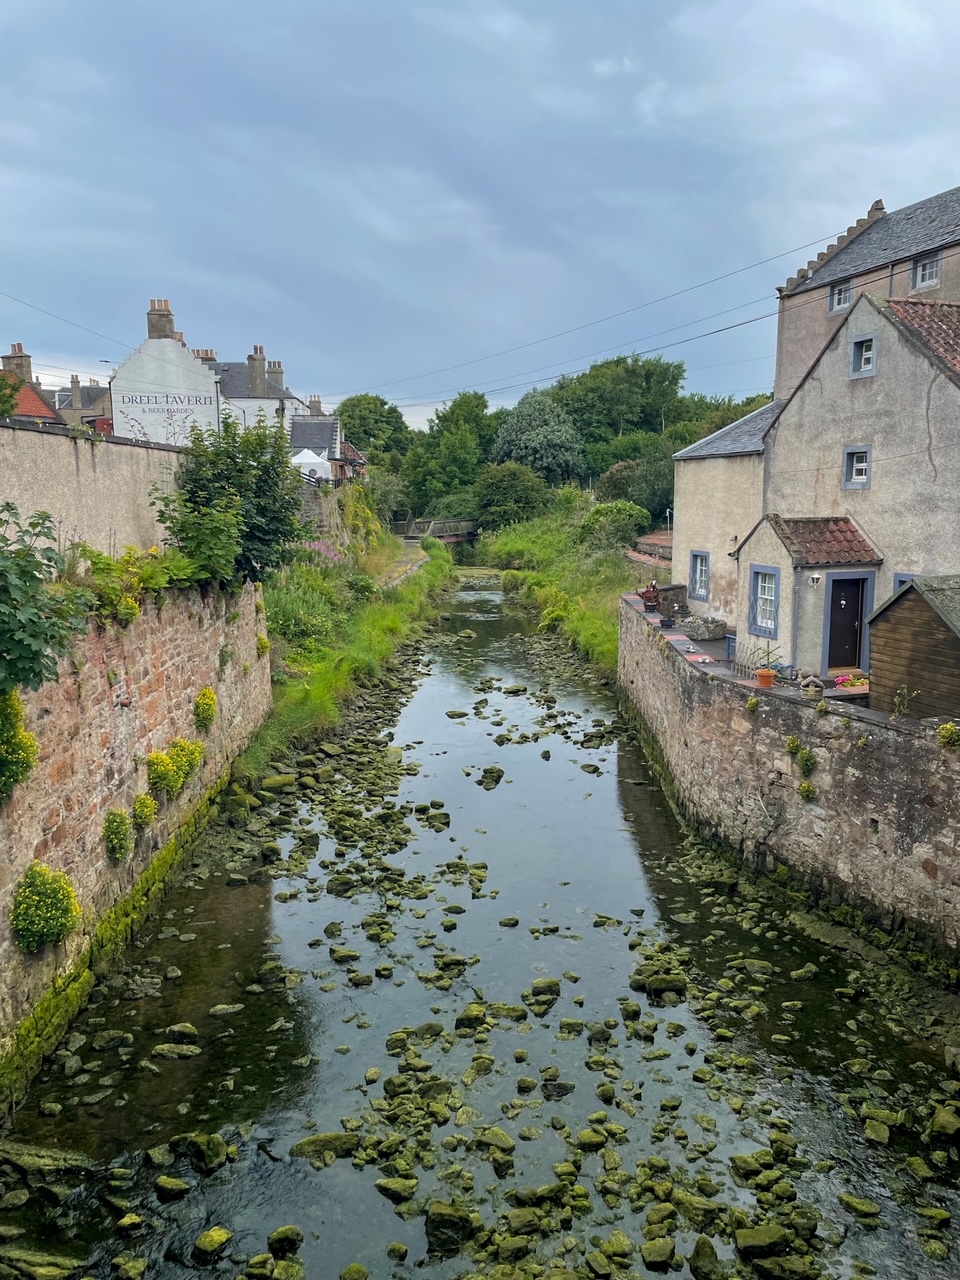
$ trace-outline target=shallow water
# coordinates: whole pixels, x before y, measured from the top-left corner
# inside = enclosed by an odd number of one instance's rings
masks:
[[[894,1131],[888,1148],[867,1144],[857,1108],[866,1099],[897,1109],[935,1094],[944,1072],[923,1038],[893,1034],[866,991],[855,1005],[836,996],[857,964],[784,925],[783,912],[750,898],[704,887],[678,862],[682,835],[632,736],[605,731],[617,717],[614,697],[558,647],[548,651],[493,590],[464,590],[421,664],[418,685],[387,734],[421,770],[401,777],[396,804],[442,801],[450,829],[433,832],[410,816],[413,838],[389,860],[429,886],[421,900],[392,894],[380,883],[342,899],[318,891],[330,873],[355,864],[356,849],[338,860],[321,805],[300,799],[273,830],[287,854],[297,835],[320,834],[304,875],[226,887],[226,872],[199,870],[170,896],[130,955],[144,976],[182,970],[159,985],[159,998],[129,999],[128,975],[104,986],[73,1032],[85,1038],[65,1072],[66,1049],[37,1082],[14,1121],[15,1139],[82,1150],[103,1166],[70,1195],[33,1194],[25,1207],[0,1213],[0,1227],[25,1227],[24,1242],[91,1260],[87,1274],[106,1276],[121,1247],[152,1260],[149,1275],[186,1276],[193,1239],[212,1222],[230,1227],[236,1257],[260,1253],[268,1233],[287,1221],[303,1228],[308,1276],[336,1276],[347,1263],[360,1262],[376,1277],[404,1271],[385,1257],[391,1241],[409,1246],[409,1261],[446,1277],[471,1271],[468,1261],[427,1256],[423,1216],[399,1217],[373,1184],[382,1171],[341,1159],[323,1170],[288,1154],[293,1143],[355,1118],[362,1137],[391,1125],[370,1103],[383,1097],[383,1080],[364,1085],[368,1068],[391,1077],[403,1060],[384,1049],[391,1031],[439,1022],[447,1035],[412,1043],[426,1064],[416,1071],[452,1082],[451,1111],[461,1101],[481,1116],[453,1117],[421,1140],[416,1203],[459,1196],[490,1225],[511,1207],[510,1192],[555,1181],[552,1165],[571,1159],[570,1141],[600,1109],[627,1134],[584,1158],[578,1181],[590,1192],[590,1211],[534,1244],[543,1261],[564,1252],[571,1270],[616,1227],[642,1243],[646,1208],[633,1212],[617,1176],[657,1157],[698,1196],[711,1180],[717,1203],[757,1212],[756,1191],[733,1180],[728,1159],[769,1145],[772,1117],[795,1135],[808,1166],[790,1170],[800,1200],[821,1211],[819,1262],[827,1275],[852,1276],[860,1259],[885,1277],[956,1276],[958,1262],[934,1263],[920,1252],[915,1204],[957,1209],[955,1163],[924,1187],[903,1171],[906,1157],[928,1152],[911,1132]],[[686,967],[701,999],[664,1007],[629,989],[637,939],[649,947],[662,939],[690,949]],[[155,1168],[143,1153],[181,1132],[219,1130],[238,1146],[238,1158],[210,1177]],[[457,1015],[473,1000],[514,1004],[542,977],[561,978],[559,999],[544,1016],[500,1020],[477,1039],[451,1035]],[[516,1142],[513,1173],[501,1179],[471,1142],[481,1124],[501,1126]],[[151,1056],[170,1025],[186,1022],[198,1029],[199,1055],[173,1062]],[[575,1090],[546,1102],[540,1089],[518,1096],[517,1079],[554,1067]],[[183,1173],[196,1188],[176,1205],[160,1205],[151,1189],[158,1172]],[[837,1202],[842,1191],[876,1200],[883,1208],[881,1229],[868,1229]],[[447,991],[421,981],[450,952],[465,958]],[[271,957],[303,980],[248,991]],[[743,956],[771,962],[777,972],[756,982],[730,964]],[[644,1036],[627,1038],[622,1001],[641,1004]],[[380,911],[396,937],[377,943],[360,923]],[[460,1081],[477,1053],[493,1056],[493,1070],[467,1085]],[[357,989],[346,975],[385,964],[394,972]],[[131,1033],[133,1043],[96,1050],[94,1037],[108,1029]],[[743,999],[707,1019],[711,988]],[[505,772],[495,790],[478,787],[481,769],[496,764]],[[698,1232],[689,1224],[675,1232],[678,1253],[688,1255]],[[331,962],[330,943],[361,953],[353,966]],[[559,1035],[562,1017],[593,1024],[580,1035]],[[123,1235],[113,1225],[132,1209],[144,1222]],[[211,849],[234,838],[226,828],[204,837]],[[808,982],[789,978],[809,962],[819,969]],[[595,1090],[612,1084],[616,1101],[602,1104]],[[208,1011],[223,1004],[244,1006],[221,1017]],[[462,1140],[454,1152],[438,1147],[451,1134]],[[578,745],[597,727],[602,745]],[[341,937],[322,934],[331,921],[342,925]]]

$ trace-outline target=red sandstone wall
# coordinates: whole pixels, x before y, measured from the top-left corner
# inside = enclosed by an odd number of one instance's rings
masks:
[[[90,938],[83,930],[45,956],[23,957],[16,947],[8,921],[16,882],[31,860],[39,859],[72,875],[85,911],[85,930],[127,893],[196,803],[240,751],[271,710],[269,660],[256,654],[257,633],[265,628],[256,608],[258,593],[250,585],[238,596],[192,591],[163,593],[158,604],[148,599],[140,617],[126,629],[92,627],[60,665],[60,679],[24,696],[27,727],[40,738],[41,758],[34,772],[0,812],[0,1041],[28,1012],[58,974],[66,971]],[[144,757],[153,750],[163,750],[177,737],[203,738],[207,746],[203,767],[174,802],[162,801],[158,823],[138,838],[135,852],[119,866],[108,860],[101,835],[107,809],[130,806],[137,793],[148,790]],[[200,688],[213,686],[219,701],[218,717],[206,735],[196,733],[192,705]]]

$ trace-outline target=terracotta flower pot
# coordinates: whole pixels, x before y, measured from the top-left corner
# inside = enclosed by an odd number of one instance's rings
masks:
[[[759,668],[756,672],[756,676],[758,683],[761,688],[773,688],[774,682],[776,671],[770,668]]]

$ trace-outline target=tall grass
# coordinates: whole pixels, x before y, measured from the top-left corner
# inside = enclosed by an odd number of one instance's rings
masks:
[[[484,537],[478,545],[477,562],[504,569],[504,588],[540,608],[540,629],[560,631],[605,677],[612,678],[617,672],[619,629],[619,597],[623,592],[635,589],[641,575],[619,549],[592,549],[578,541],[577,532],[584,512],[577,507],[506,528],[498,533]],[[648,581],[654,571],[643,571]]]
[[[452,558],[442,543],[427,547],[429,559],[422,569],[400,586],[368,600],[347,618],[337,638],[326,649],[315,646],[293,650],[290,656],[296,663],[296,676],[274,687],[274,712],[233,767],[233,776],[242,782],[253,783],[269,772],[270,762],[281,759],[291,745],[302,744],[339,721],[342,706],[354,696],[359,688],[372,684],[387,661],[404,641],[413,636],[432,614],[437,597],[452,575]]]

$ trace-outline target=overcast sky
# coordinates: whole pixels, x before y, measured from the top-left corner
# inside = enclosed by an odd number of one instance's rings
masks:
[[[688,340],[664,353],[687,361],[689,389],[737,395],[771,387],[773,320],[692,342],[691,335],[771,311],[776,289],[820,244],[660,304],[642,304],[845,230],[879,195],[890,210],[960,183],[959,5],[953,0],[321,0],[162,0],[31,0],[0,6],[0,291],[0,343],[24,342],[46,384],[76,371],[104,375],[143,339],[150,297],[168,297],[189,346],[215,348],[220,359],[243,359],[256,342],[283,362],[290,387],[329,399],[372,388],[401,404],[413,424],[462,387],[480,387],[499,404],[604,355]]]

